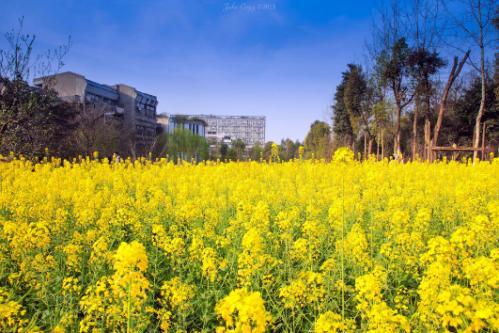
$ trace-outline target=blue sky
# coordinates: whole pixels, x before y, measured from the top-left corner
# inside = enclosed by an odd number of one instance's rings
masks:
[[[249,1],[171,0],[159,1],[105,0],[82,1],[58,0],[1,0],[0,5],[0,31],[4,32],[16,26],[18,16],[25,16],[25,31],[37,34],[37,50],[52,48],[64,42],[69,34],[72,38],[73,45],[66,59],[64,69],[84,74],[87,78],[107,84],[127,83],[142,91],[159,96],[158,112],[263,115],[267,116],[267,140],[279,140],[286,137],[303,140],[312,122],[317,119],[329,121],[333,92],[347,63],[352,62],[362,63],[364,58],[363,42],[368,38],[375,1],[343,1],[331,0],[275,1],[271,0]],[[5,41],[1,39],[0,47],[5,47]]]

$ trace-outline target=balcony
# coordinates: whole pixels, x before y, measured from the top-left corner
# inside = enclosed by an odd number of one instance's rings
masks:
[[[124,108],[122,107],[116,106],[112,106],[108,108],[108,109],[105,113],[106,116],[120,116],[124,115]]]

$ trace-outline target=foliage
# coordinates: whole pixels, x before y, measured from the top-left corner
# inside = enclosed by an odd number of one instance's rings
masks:
[[[328,124],[324,122],[319,121],[315,121],[311,126],[309,131],[304,141],[304,146],[307,157],[315,156],[313,157],[317,158],[326,158],[330,147],[330,128]]]
[[[50,84],[43,88],[39,89],[29,86],[28,81],[33,74],[43,75],[55,72],[63,66],[63,59],[69,50],[71,42],[52,50],[48,50],[45,55],[34,56],[33,51],[35,35],[23,33],[24,18],[20,18],[18,29],[13,29],[5,34],[6,48],[0,50],[0,154],[12,153],[30,158],[40,157],[47,154],[47,150],[52,154],[60,156],[76,156],[77,150],[73,148],[72,136],[74,127],[75,112],[70,105],[59,100],[55,92],[50,89]]]
[[[345,88],[343,97],[344,99],[345,106],[351,118],[356,119],[355,123],[360,123],[357,119],[361,118],[366,107],[367,91],[368,89],[367,80],[360,65],[348,64],[348,70],[342,74],[345,81]]]
[[[392,89],[394,94],[400,94],[400,96],[395,96],[395,98],[403,98],[402,94],[404,93],[407,88],[404,84],[404,79],[407,77],[409,68],[408,65],[408,59],[410,51],[405,38],[401,37],[394,42],[390,49],[384,51],[377,60],[377,66],[379,66],[382,80],[384,84]]]
[[[404,37],[400,37],[393,42],[388,49],[383,51],[376,60],[377,72],[380,72],[380,81],[381,85],[390,89],[395,103],[396,123],[394,137],[394,155],[398,158],[402,157],[401,142],[401,125],[403,109],[411,100],[408,82],[407,83],[409,69],[408,60],[410,50]]]
[[[135,332],[152,331],[175,332],[344,332],[473,332],[498,330],[499,222],[499,161],[477,163],[473,166],[465,163],[402,163],[370,160],[361,163],[353,160],[351,151],[343,148],[336,153],[333,162],[306,160],[278,163],[236,162],[222,163],[178,164],[165,160],[110,161],[85,159],[76,164],[54,159],[41,164],[20,160],[0,164],[0,326],[1,332],[85,332],[96,331]]]
[[[5,155],[11,152],[17,155],[22,155],[28,158],[41,157],[47,154],[47,150],[52,154],[57,154],[61,156],[69,156],[74,155],[76,151],[72,145],[71,138],[75,125],[74,121],[75,111],[72,106],[59,100],[55,92],[49,89],[34,89],[25,82],[21,80],[0,79],[0,153]]]
[[[333,111],[333,128],[334,138],[336,142],[340,145],[351,145],[353,138],[353,132],[352,125],[350,119],[344,99],[344,95],[346,82],[345,72],[343,74],[342,82],[337,86],[334,98]]]
[[[435,50],[430,51],[422,47],[411,49],[407,57],[407,62],[409,75],[414,79],[415,83],[414,92],[423,98],[427,98],[432,92],[433,85],[431,81],[432,76],[436,74],[439,70],[445,66],[445,62]]]
[[[221,160],[223,161],[227,159],[228,155],[229,148],[227,144],[223,143],[220,146],[220,152]]]
[[[288,161],[298,157],[298,150],[301,145],[299,141],[294,142],[290,139],[289,138],[281,140],[279,151],[280,153],[280,160],[284,161]]]
[[[193,159],[197,161],[208,159],[208,145],[205,138],[194,134],[189,130],[182,128],[175,128],[172,133],[166,134],[166,145],[163,150],[168,156],[168,157],[174,161],[181,160],[189,160]]]
[[[476,77],[471,82],[470,86],[464,89],[455,102],[453,107],[445,119],[442,130],[442,139],[449,144],[456,144],[466,146],[471,145],[474,124],[481,98],[481,83],[480,78]],[[486,81],[486,94],[484,115],[482,120],[487,124],[486,138],[487,142],[495,145],[499,144],[499,113],[496,108],[495,104],[497,99],[495,92],[497,84],[490,79]]]
[[[256,142],[251,148],[249,152],[249,156],[251,160],[256,161],[260,161],[258,160],[263,159],[263,148],[260,143]]]
[[[230,149],[228,150],[227,154],[227,158],[230,160],[234,160],[234,161],[238,160],[242,160],[245,158],[246,152],[246,146],[245,142],[241,139],[236,139],[232,144]]]

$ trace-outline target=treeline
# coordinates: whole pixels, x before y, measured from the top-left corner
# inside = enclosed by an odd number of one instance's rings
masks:
[[[78,156],[89,156],[98,150],[101,154],[110,156],[120,152],[131,152],[132,140],[132,132],[125,129],[119,120],[107,116],[108,107],[103,104],[83,105],[61,100],[52,88],[54,82],[47,81],[40,87],[33,87],[28,82],[36,76],[45,76],[58,72],[64,65],[63,61],[71,46],[71,40],[54,49],[48,50],[44,53],[34,55],[36,36],[23,32],[23,18],[20,18],[18,27],[5,34],[7,48],[0,50],[0,155],[5,156],[11,154],[29,159],[38,159],[48,155],[71,159]]]
[[[372,28],[372,35],[366,45],[366,61],[362,64],[354,63],[348,64],[336,89],[332,109],[332,139],[329,143],[332,151],[339,146],[348,146],[364,157],[374,154],[380,158],[391,156],[400,159],[433,159],[437,157],[438,147],[473,148],[475,158],[483,145],[489,153],[497,149],[499,129],[498,104],[498,56],[496,52],[494,66],[487,62],[487,57],[496,45],[499,25],[497,7],[494,1],[480,0],[446,1],[438,0],[411,0],[403,5],[396,0],[381,8]],[[314,124],[321,127],[325,124]]]
[[[168,158],[175,161],[179,159],[186,160],[209,160],[232,161],[287,161],[305,157],[303,144],[298,141],[294,141],[288,138],[281,140],[280,144],[270,141],[263,144],[257,143],[251,146],[247,146],[243,140],[239,139],[234,140],[230,144],[224,143],[220,143],[210,147],[204,138],[194,135],[190,131],[183,129],[176,129],[173,133],[169,134],[164,138],[170,142],[163,145],[164,150],[155,156],[169,157]],[[182,142],[180,145],[173,142]]]
[[[70,48],[71,41],[43,54],[34,55],[35,35],[23,33],[23,19],[20,18],[18,27],[5,34],[8,48],[0,50],[0,155],[5,157],[11,154],[35,160],[50,156],[56,156],[67,159],[92,156],[97,152],[99,157],[136,158],[141,156],[152,157],[166,157],[174,161],[181,160],[221,160],[225,161],[248,160],[288,160],[299,157],[300,142],[294,142],[289,139],[283,140],[280,145],[269,142],[248,147],[242,140],[236,140],[229,145],[225,144],[210,148],[206,139],[182,128],[176,128],[171,134],[159,130],[154,141],[137,149],[136,141],[137,137],[133,129],[127,126],[126,122],[114,115],[109,105],[97,101],[80,103],[60,99],[53,88],[55,83],[49,80],[38,87],[29,86],[29,81],[35,77],[48,76],[59,71],[64,64],[63,60]]]
[[[67,159],[92,156],[97,152],[100,157],[136,158],[141,156],[150,157],[166,157],[173,161],[182,160],[220,160],[224,161],[261,160],[278,160],[285,161],[300,157],[301,142],[286,139],[277,144],[270,142],[249,147],[240,139],[234,141],[229,145],[225,143],[211,148],[206,139],[182,128],[177,128],[171,133],[159,132],[152,143],[138,149],[136,145],[136,134],[123,120],[113,115],[109,105],[97,101],[81,103],[61,100],[53,89],[55,82],[46,81],[39,87],[30,86],[28,82],[35,76],[48,76],[58,71],[64,65],[63,60],[70,48],[70,41],[56,49],[41,55],[33,55],[35,36],[23,32],[23,22],[21,18],[19,27],[4,35],[10,48],[0,50],[0,155],[5,157],[11,154],[34,160],[41,159],[47,156],[56,156]]]
[[[366,58],[364,62],[347,64],[334,94],[331,123],[317,121],[313,123],[303,143],[286,139],[279,144],[270,142],[248,147],[240,140],[210,148],[206,140],[186,131],[177,130],[169,134],[161,134],[148,146],[137,151],[134,131],[110,115],[105,105],[93,104],[91,108],[60,100],[48,83],[41,88],[31,87],[27,82],[34,76],[46,76],[56,72],[64,65],[63,60],[70,48],[70,40],[58,48],[41,55],[32,55],[35,36],[23,33],[22,18],[18,29],[10,31],[5,35],[9,49],[0,50],[0,155],[6,155],[10,153],[36,159],[48,155],[70,158],[80,155],[87,156],[98,150],[101,156],[117,155],[134,158],[140,156],[168,157],[172,159],[269,160],[289,160],[295,158],[330,158],[336,148],[346,146],[363,158],[374,155],[380,158],[391,156],[397,159],[433,159],[437,157],[438,147],[472,148],[467,153],[478,157],[479,151],[495,152],[499,144],[499,118],[497,98],[499,94],[499,60],[496,52],[493,64],[488,61],[497,43],[498,9],[493,0],[411,0],[402,4],[394,0],[381,8],[373,24],[372,33],[365,47]],[[452,152],[453,157],[463,156],[466,152]]]

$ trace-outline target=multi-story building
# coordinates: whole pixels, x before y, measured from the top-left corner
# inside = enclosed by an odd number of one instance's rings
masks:
[[[205,129],[207,125],[205,121],[196,116],[184,115],[176,114],[178,115],[169,115],[166,130],[168,133],[172,133],[175,128],[183,128],[189,131],[193,134],[203,137],[205,137],[205,133],[206,133]]]
[[[106,115],[111,115],[123,118],[124,128],[131,133],[137,153],[144,152],[146,148],[151,146],[155,140],[156,130],[156,110],[158,102],[155,96],[136,90],[135,88],[124,84],[117,84],[112,86],[98,83],[87,79],[82,75],[71,72],[64,72],[52,76],[37,78],[33,80],[34,86],[41,87],[49,83],[56,92],[60,98],[69,102],[81,104],[85,106],[94,103],[99,103],[105,105],[107,110]]]
[[[246,145],[247,149],[252,147],[257,143],[264,145],[265,141],[265,116],[231,116],[209,115],[195,115],[194,117],[203,120],[206,124],[206,132],[205,136],[211,147],[224,143],[231,143],[238,139],[242,140]]]

